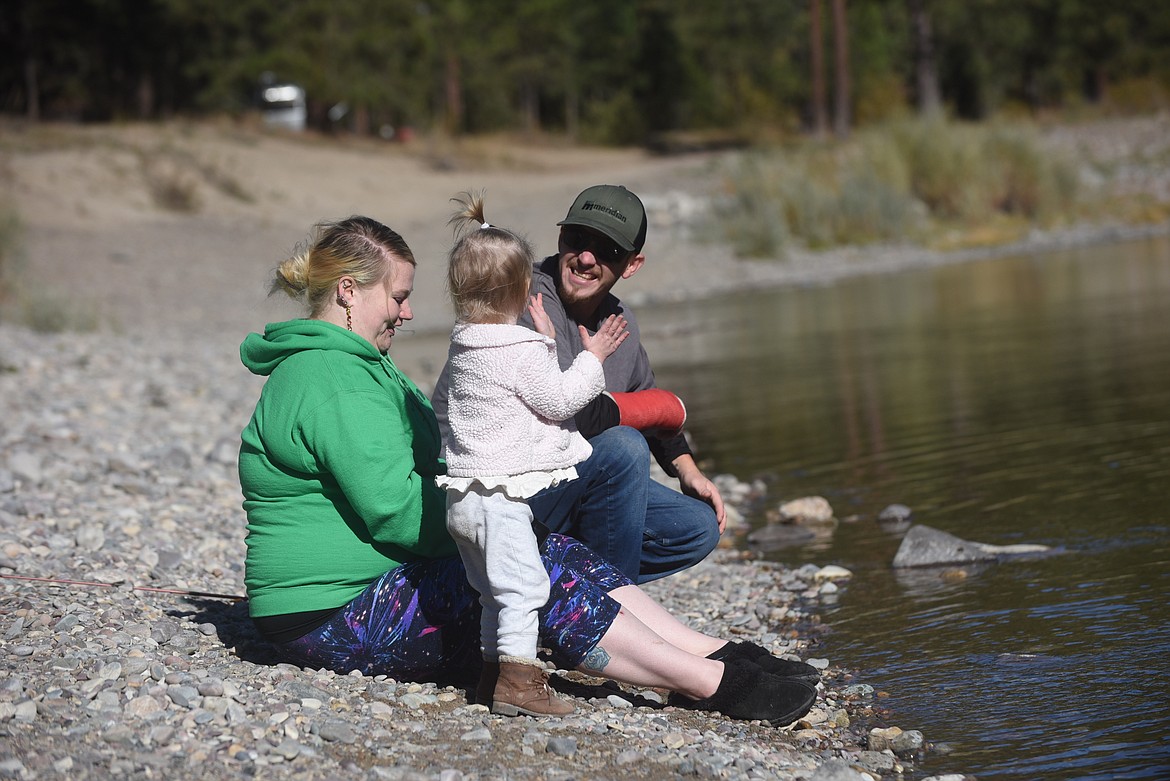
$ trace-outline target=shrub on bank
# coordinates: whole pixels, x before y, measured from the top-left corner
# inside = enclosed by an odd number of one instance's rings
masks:
[[[1045,150],[1034,130],[1025,125],[966,125],[941,119],[901,120],[860,132],[850,141],[839,143],[806,142],[787,148],[758,148],[742,154],[724,169],[724,194],[715,211],[724,233],[740,256],[780,257],[793,242],[812,248],[883,241],[928,240],[934,232],[959,230],[977,232],[987,224],[1002,222],[1005,217],[1020,225],[1049,224],[1070,214],[1075,205],[1078,178],[1074,166]]]
[[[23,261],[22,250],[23,226],[16,210],[0,203],[0,320],[21,324],[39,332],[94,331],[100,322],[92,306],[84,303],[66,302],[42,290],[41,286],[28,284],[28,274]]]
[[[16,260],[20,242],[21,225],[16,213],[12,208],[4,204],[0,204],[0,312],[8,309],[15,294]]]

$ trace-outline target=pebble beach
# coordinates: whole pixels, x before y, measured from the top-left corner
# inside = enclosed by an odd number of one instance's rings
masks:
[[[820,606],[851,588],[847,571],[811,564],[794,570],[727,546],[693,569],[646,587],[649,593],[692,626],[710,634],[753,641],[822,669],[817,704],[800,722],[781,728],[669,707],[664,692],[628,688],[560,670],[552,679],[578,710],[561,720],[493,716],[461,687],[303,669],[280,663],[252,627],[243,601],[244,521],[235,464],[239,438],[263,383],[240,366],[237,347],[246,332],[297,314],[263,299],[270,272],[315,220],[361,212],[389,221],[407,237],[421,262],[414,297],[418,332],[400,334],[390,354],[426,391],[441,365],[450,315],[442,292],[445,198],[470,186],[486,185],[500,222],[528,232],[541,247],[582,184],[615,180],[668,205],[651,212],[669,217],[679,193],[710,187],[710,168],[701,160],[682,163],[611,152],[546,155],[529,149],[518,165],[450,171],[404,155],[180,126],[162,130],[130,126],[43,149],[10,129],[0,172],[24,227],[19,272],[36,283],[24,302],[32,314],[65,330],[28,329],[19,316],[0,319],[0,779],[398,779],[444,781],[697,778],[853,781],[907,777],[932,750],[928,725],[896,724],[862,670],[850,670],[819,654]],[[618,292],[635,304],[772,284],[823,284],[864,269],[875,273],[965,257],[892,248],[797,256],[784,265],[740,262],[724,247],[695,242],[678,216],[654,224],[647,269]],[[158,211],[139,152],[178,146],[213,182],[179,168],[173,179],[193,184],[198,207],[183,215]],[[736,518],[780,499],[734,475],[716,476]],[[1031,236],[1027,250],[1111,239],[1113,228]],[[1163,142],[1166,116],[1132,124],[1134,144]],[[233,175],[246,198],[223,194],[213,184]],[[1170,181],[1162,165],[1156,188]]]
[[[852,779],[897,777],[925,746],[921,731],[892,729],[863,673],[843,669],[816,654],[816,637],[827,629],[816,614],[821,596],[848,587],[847,573],[811,565],[794,570],[723,548],[698,567],[647,587],[670,610],[705,632],[763,643],[776,653],[803,658],[824,671],[818,702],[807,717],[785,729],[668,707],[665,692],[626,688],[562,670],[554,675],[555,685],[575,703],[578,712],[561,720],[498,717],[469,701],[466,688],[310,670],[279,663],[250,624],[243,595],[244,521],[235,469],[238,435],[261,388],[226,342],[178,338],[145,340],[107,334],[44,334],[0,324],[0,621],[0,778],[45,779],[284,777],[302,779],[648,779],[686,777],[741,779]],[[759,500],[758,488],[721,474],[725,495],[741,503]]]

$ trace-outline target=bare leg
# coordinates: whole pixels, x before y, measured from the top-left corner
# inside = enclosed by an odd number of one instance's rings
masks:
[[[610,592],[610,596],[661,638],[680,649],[694,655],[704,657],[725,645],[728,641],[709,636],[687,627],[636,585],[618,587]]]
[[[723,676],[724,666],[722,662],[707,659],[689,652],[664,639],[627,609],[623,607],[597,646],[586,658],[579,669],[589,674],[600,675],[637,686],[666,688],[695,699],[710,697],[718,688]],[[616,598],[619,592],[629,588],[639,591],[635,586],[619,588],[610,594]],[[643,594],[644,599],[653,604],[649,597]]]

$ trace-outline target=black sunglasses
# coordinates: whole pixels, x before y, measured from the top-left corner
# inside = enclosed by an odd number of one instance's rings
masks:
[[[606,237],[581,229],[566,227],[562,229],[561,237],[565,245],[571,252],[578,253],[588,250],[600,261],[606,263],[617,263],[623,261],[630,253]]]

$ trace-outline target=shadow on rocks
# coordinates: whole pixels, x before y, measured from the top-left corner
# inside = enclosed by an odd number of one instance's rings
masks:
[[[177,617],[185,617],[201,626],[208,624],[214,626],[216,634],[225,647],[229,648],[240,660],[260,665],[272,666],[282,662],[275,649],[257,630],[248,613],[247,601],[242,600],[233,602],[212,599],[188,598],[192,610],[174,610],[171,614]]]
[[[287,662],[278,652],[276,647],[262,636],[250,618],[246,601],[227,602],[218,600],[189,597],[190,610],[176,609],[169,612],[172,617],[187,619],[202,628],[207,625],[206,634],[214,633],[222,644],[241,661],[264,666],[272,666]],[[478,681],[479,667],[478,662],[474,669],[454,669],[402,677],[403,682],[433,683],[441,687],[452,687],[462,689],[468,697],[468,702],[472,702]]]

